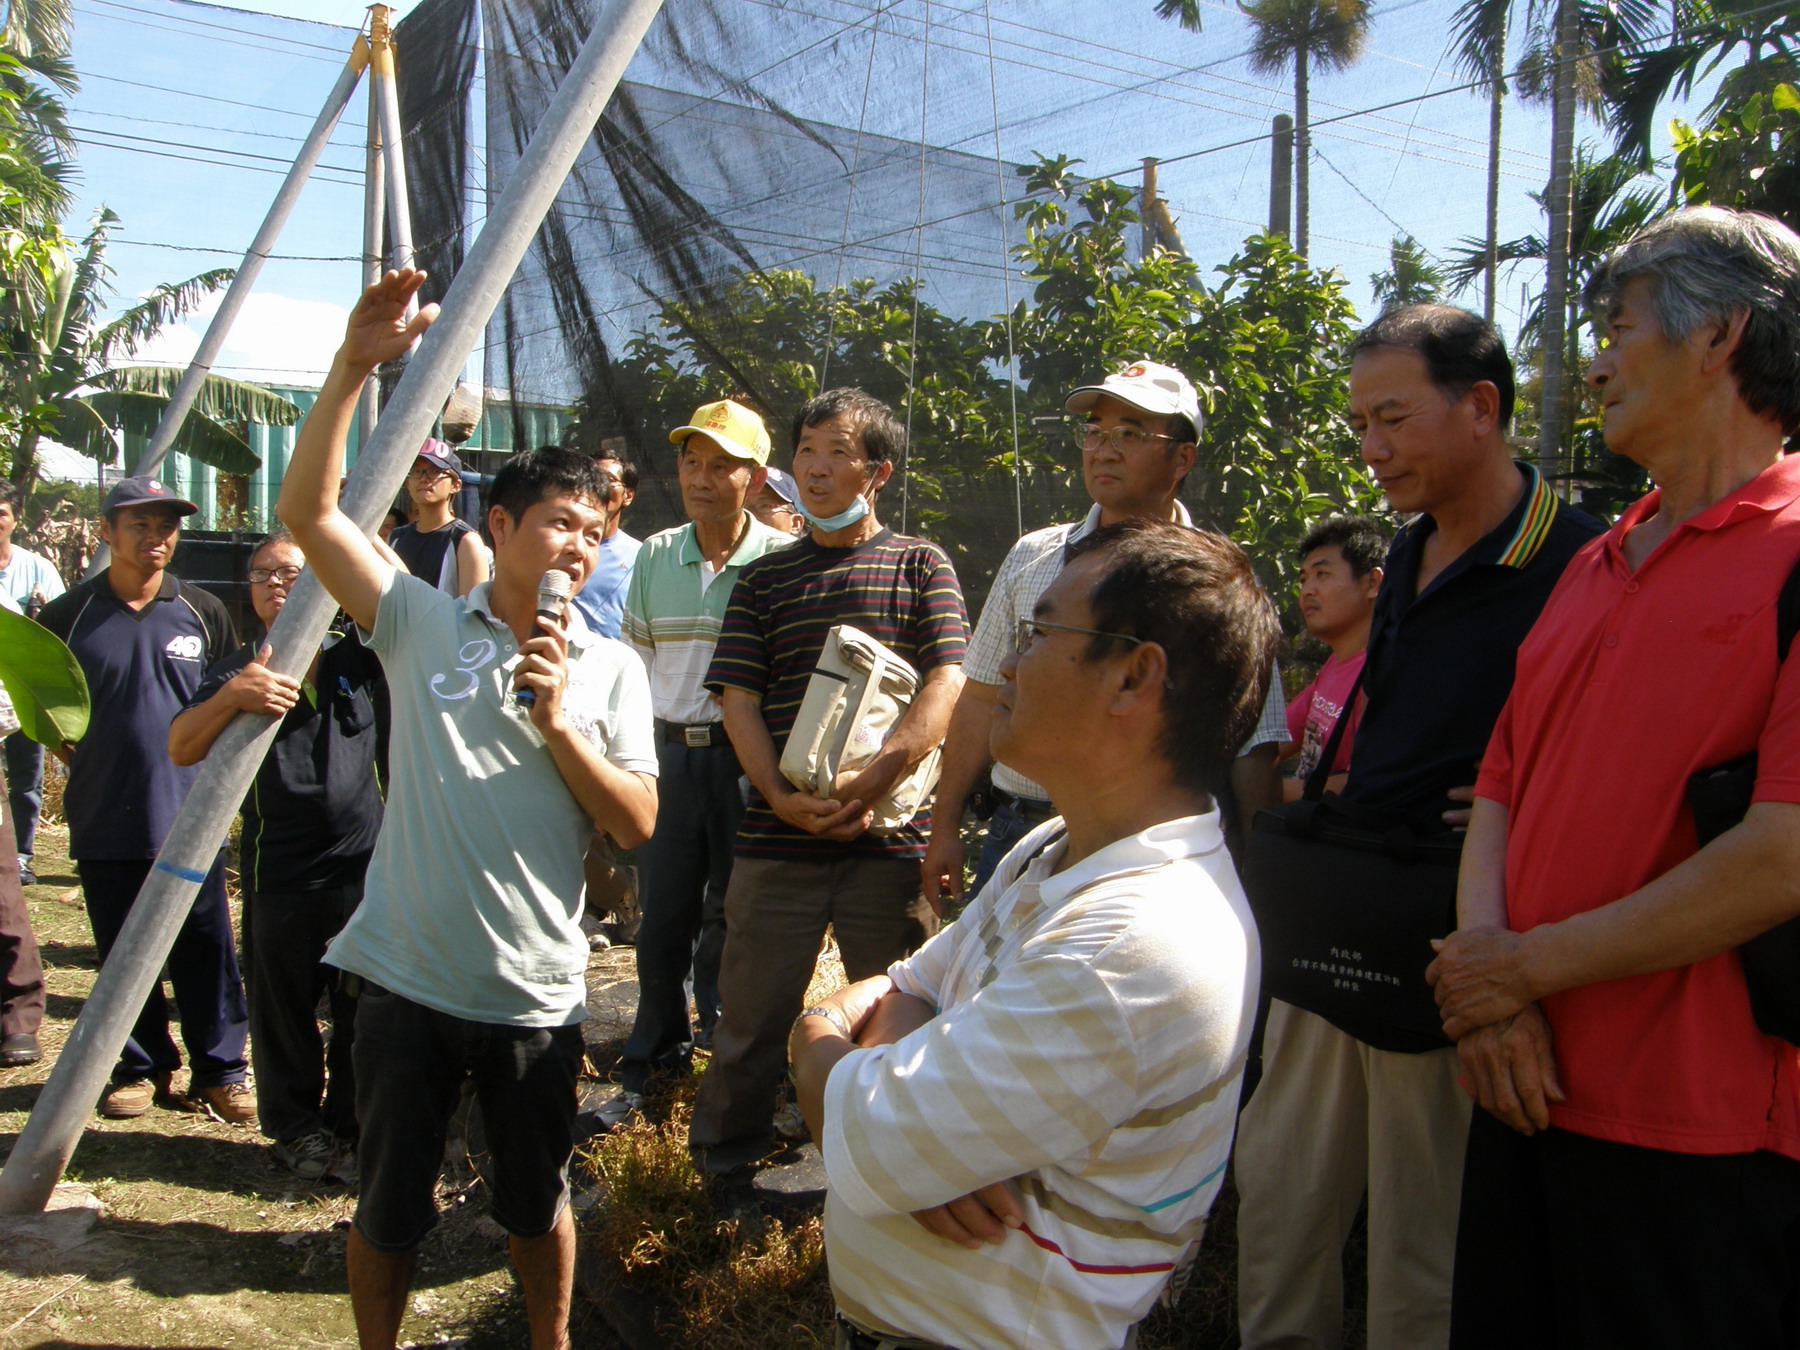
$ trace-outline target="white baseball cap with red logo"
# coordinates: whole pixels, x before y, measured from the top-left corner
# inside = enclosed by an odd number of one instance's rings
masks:
[[[1172,367],[1147,360],[1138,360],[1104,379],[1100,384],[1078,387],[1065,400],[1065,408],[1069,413],[1079,415],[1089,412],[1101,395],[1110,396],[1142,411],[1159,416],[1181,416],[1188,420],[1197,441],[1203,426],[1203,419],[1196,390],[1186,376]]]

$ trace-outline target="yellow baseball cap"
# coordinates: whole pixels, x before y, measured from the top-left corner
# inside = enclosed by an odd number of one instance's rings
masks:
[[[694,411],[690,424],[677,428],[669,434],[670,443],[682,445],[694,433],[704,434],[732,456],[747,460],[759,466],[766,466],[772,453],[771,438],[763,420],[748,408],[731,400],[723,400],[703,405]]]

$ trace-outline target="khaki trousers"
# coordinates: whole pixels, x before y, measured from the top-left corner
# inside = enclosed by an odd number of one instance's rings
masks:
[[[1448,1343],[1451,1286],[1464,1157],[1472,1102],[1458,1085],[1457,1055],[1450,1048],[1413,1055],[1375,1050],[1310,1013],[1277,1000],[1272,1002],[1265,1036],[1263,1077],[1240,1120],[1234,1164],[1239,1197],[1239,1322],[1243,1350],[1335,1350],[1342,1342],[1343,1301],[1342,1252],[1365,1188],[1368,1196],[1368,1350],[1444,1350]]]

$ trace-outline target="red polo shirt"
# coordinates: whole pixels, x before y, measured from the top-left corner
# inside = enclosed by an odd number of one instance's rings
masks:
[[[1510,808],[1506,877],[1509,925],[1519,932],[1609,904],[1666,872],[1697,851],[1695,829],[1683,795],[1690,774],[1756,749],[1760,757],[1756,800],[1800,802],[1800,656],[1776,668],[1776,598],[1800,551],[1800,455],[1784,460],[1680,527],[1633,573],[1621,550],[1628,530],[1657,511],[1660,493],[1652,492],[1573,559],[1518,655],[1516,683],[1484,760],[1476,792]],[[1550,1109],[1554,1125],[1591,1136],[1675,1152],[1718,1155],[1769,1149],[1800,1160],[1800,1049],[1756,1030],[1738,957],[1729,952],[1691,966],[1569,990],[1544,1000],[1568,1102]]]

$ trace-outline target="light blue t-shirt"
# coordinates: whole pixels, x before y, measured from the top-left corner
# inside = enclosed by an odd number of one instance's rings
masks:
[[[594,570],[574,600],[574,604],[582,613],[591,629],[609,638],[621,639],[624,608],[629,582],[642,542],[622,530],[603,542]]]
[[[391,771],[386,813],[366,882],[365,899],[325,954],[326,961],[430,1008],[472,1021],[517,1026],[556,1026],[584,1019],[587,942],[579,927],[584,887],[583,862],[593,826],[560,776],[545,741],[513,698],[512,677],[520,659],[512,632],[491,615],[488,582],[462,600],[397,571],[386,585],[368,642],[386,668],[392,708]],[[570,678],[562,703],[573,726],[619,768],[655,775],[657,766],[647,680],[640,659],[621,643],[597,637],[570,616]]]
[[[13,603],[14,608],[23,611],[34,592],[45,601],[53,600],[64,593],[65,585],[60,575],[47,558],[15,544],[6,565],[0,568],[0,594],[5,594]]]

